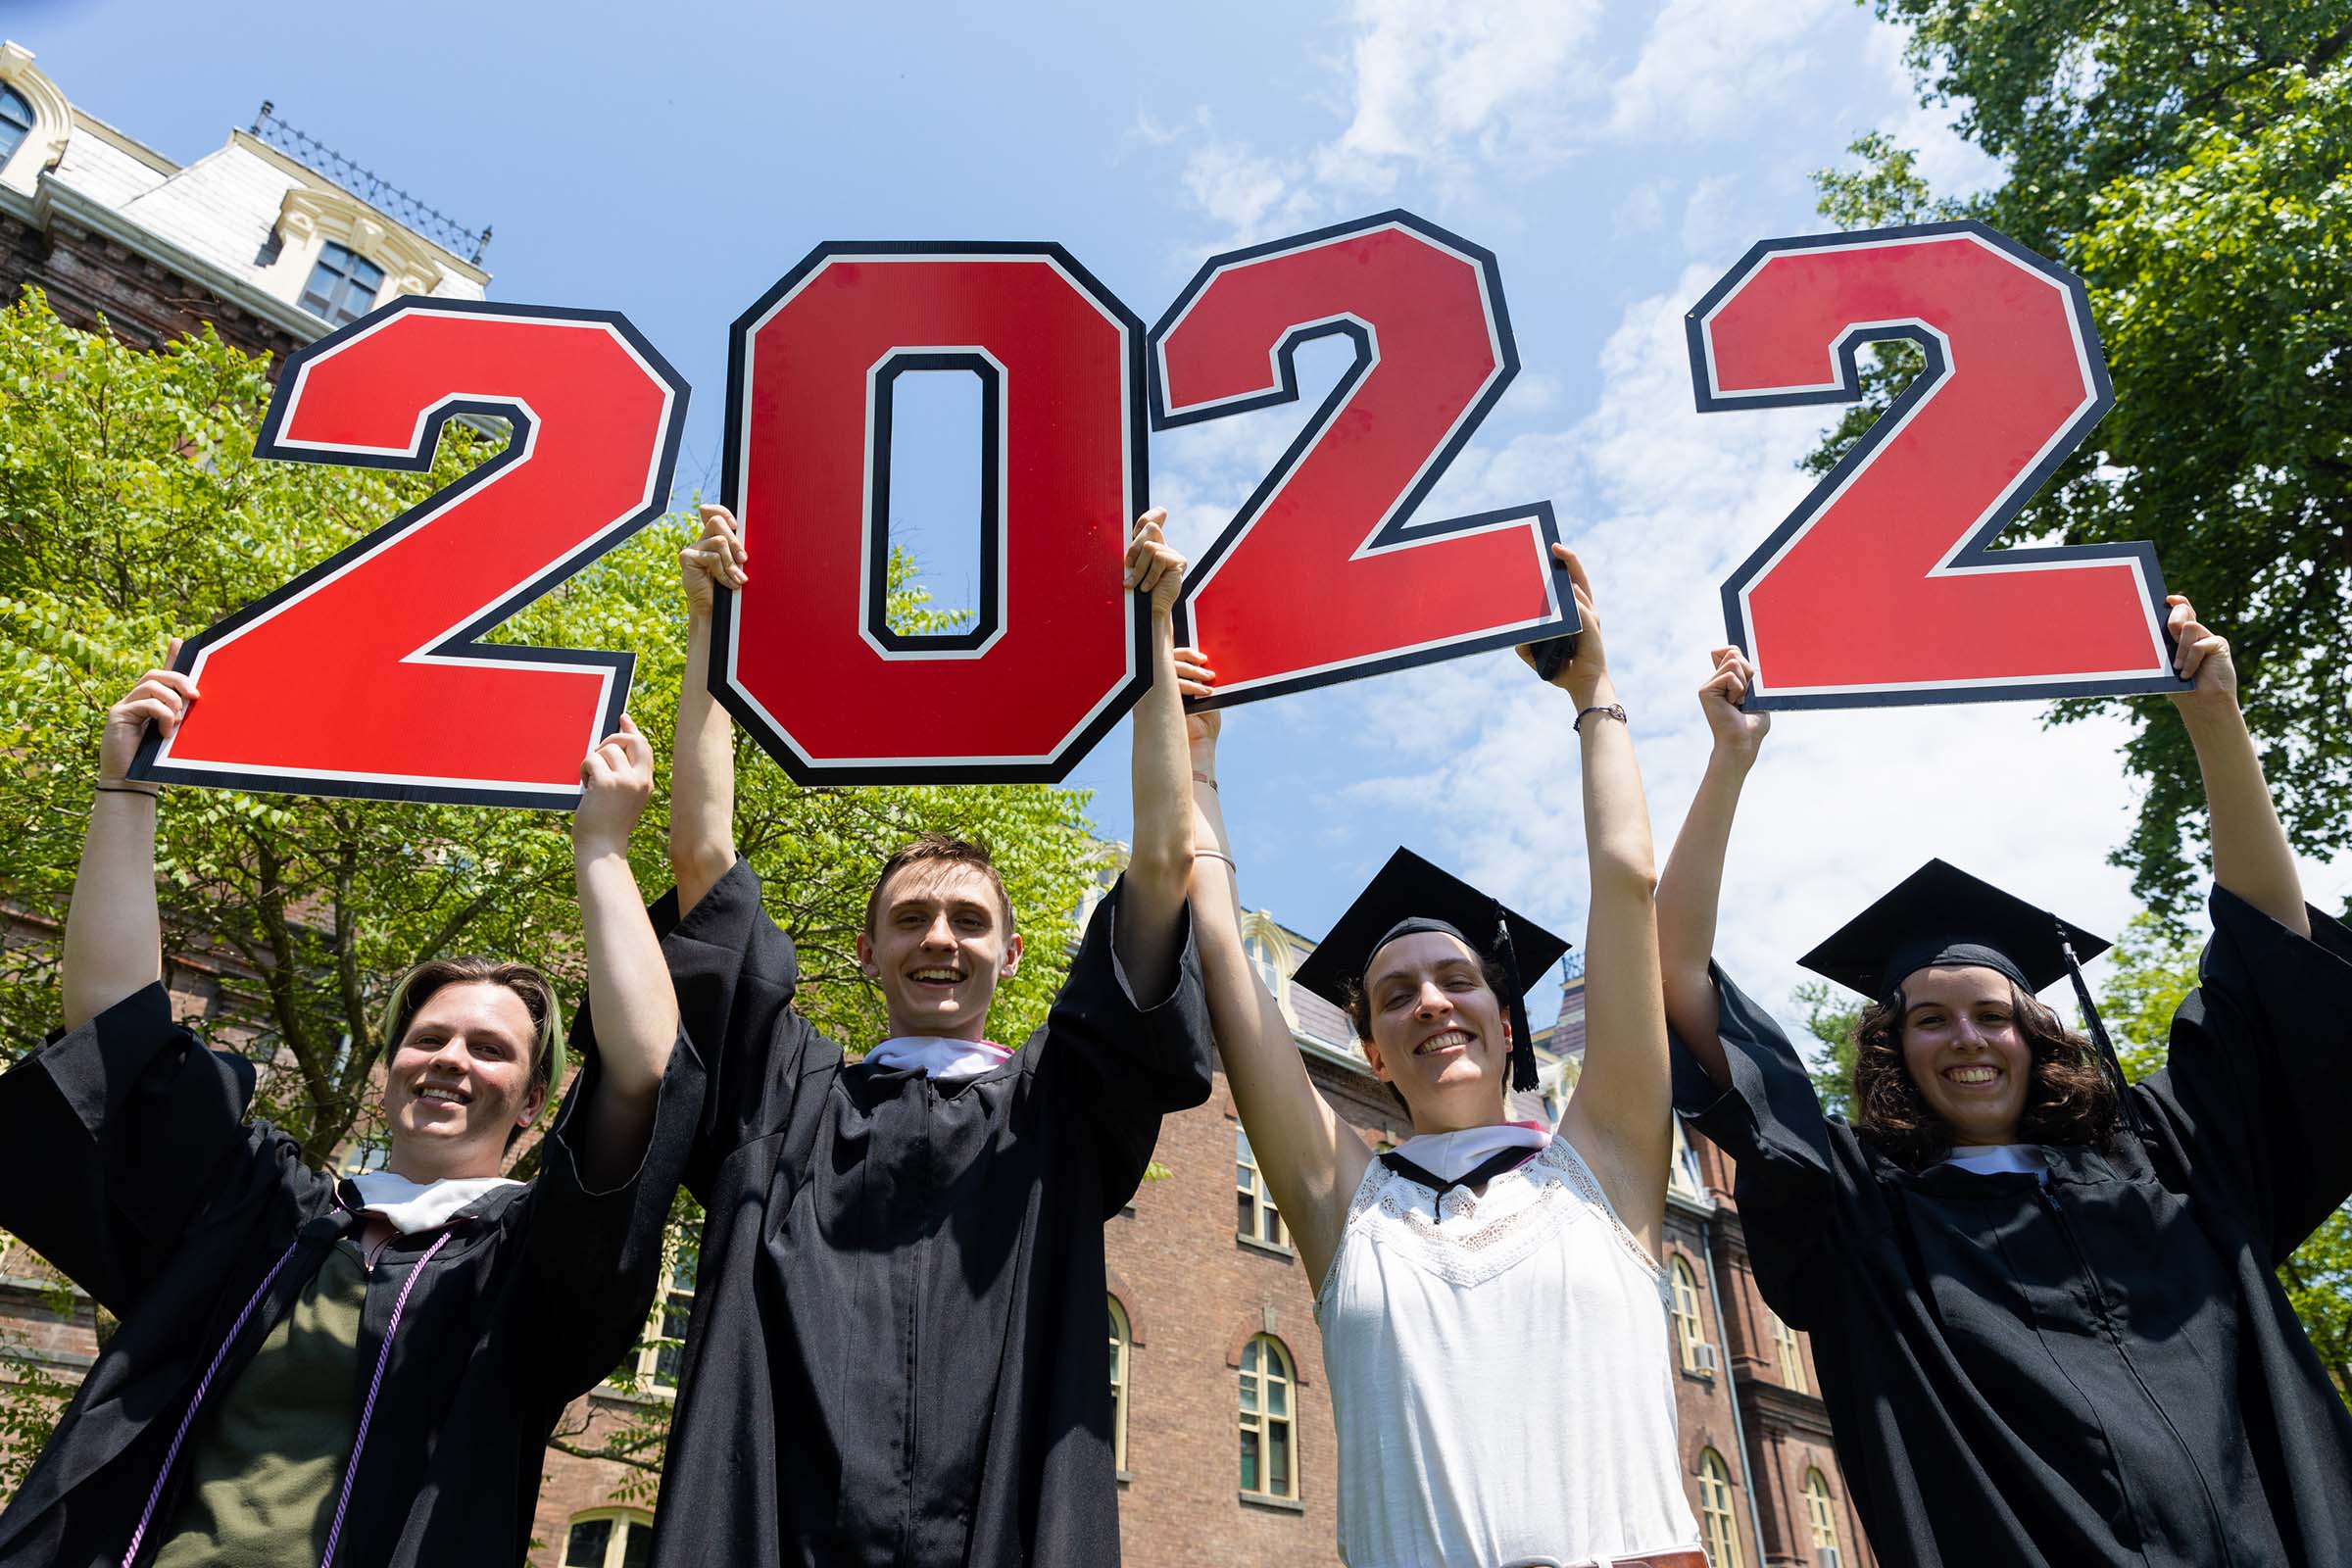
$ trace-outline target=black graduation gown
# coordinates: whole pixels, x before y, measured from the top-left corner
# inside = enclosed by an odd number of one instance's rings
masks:
[[[654,1568],[1053,1563],[1108,1568],[1119,1559],[1104,1315],[1104,1226],[1139,1187],[1164,1114],[1202,1103],[1211,1088],[1211,1049],[1199,965],[1185,913],[1177,977],[1165,999],[1136,999],[1112,951],[1118,888],[1099,906],[1046,1025],[1004,1064],[974,1078],[934,1082],[918,1072],[854,1063],[793,1010],[795,949],[762,909],[758,876],[741,859],[681,921],[670,896],[654,910],[688,1030],[711,1064],[710,1089],[686,1182],[709,1211],[656,1525]]]
[[[202,1414],[163,1474],[192,1395],[225,1343],[211,1397],[244,1367],[341,1237],[358,1230],[358,1192],[308,1166],[289,1135],[244,1117],[256,1077],[249,1060],[209,1052],[173,1021],[165,989],[155,984],[56,1039],[0,1076],[0,1226],[22,1238],[122,1320],[0,1521],[0,1568],[114,1568],[147,1516],[138,1561],[151,1560],[185,1490]],[[486,1194],[442,1231],[392,1239],[370,1275],[354,1376],[364,1399],[401,1297],[406,1293],[335,1548],[335,1568],[513,1568],[526,1552],[546,1442],[565,1403],[607,1378],[641,1339],[659,1276],[662,1228],[699,1107],[703,1071],[683,1038],[673,1050],[646,1156],[627,1184],[596,1194],[582,1186],[570,1123],[600,1071],[587,1052],[532,1184]],[[418,1262],[443,1233],[449,1238],[418,1274]]]
[[[1732,1089],[1719,1094],[1685,1047],[1676,1048],[1677,1107],[1737,1159],[1736,1194],[1761,1294],[1787,1323],[1809,1332],[1841,1466],[1872,1543],[1884,1564],[2335,1568],[2352,1563],[2352,1426],[2276,1280],[2274,1268],[2352,1192],[2352,935],[2315,910],[2309,942],[2219,889],[2199,987],[2175,1015],[2169,1067],[2131,1090],[2147,1136],[2105,1151],[2053,1146],[2047,1189],[2026,1174],[1978,1175],[1947,1165],[1913,1174],[1868,1149],[1842,1119],[1825,1118],[1796,1054],[1769,1016],[1716,972]]]

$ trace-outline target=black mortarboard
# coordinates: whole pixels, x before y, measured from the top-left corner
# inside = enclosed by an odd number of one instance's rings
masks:
[[[1407,849],[1399,848],[1294,974],[1296,983],[1345,1008],[1349,987],[1360,985],[1378,950],[1399,937],[1429,931],[1448,933],[1498,963],[1505,975],[1508,994],[1503,997],[1512,1029],[1512,1090],[1531,1090],[1539,1086],[1533,1042],[1524,1004],[1524,991],[1566,953],[1570,944]]]
[[[2121,1069],[2079,964],[2106,951],[2112,944],[1938,858],[1928,862],[1799,960],[1804,967],[1876,1002],[1889,999],[1912,972],[1935,965],[1975,965],[2002,972],[2029,993],[2036,993],[2063,977],[2070,977],[2085,1023],[2121,1095],[2126,1087]],[[2136,1132],[2136,1119],[2126,1096],[2122,1110]]]

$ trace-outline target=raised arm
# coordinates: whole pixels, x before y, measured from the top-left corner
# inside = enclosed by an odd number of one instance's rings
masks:
[[[155,881],[155,850],[159,786],[127,783],[126,772],[150,721],[169,738],[198,691],[189,677],[168,667],[149,670],[125,697],[109,710],[102,731],[99,773],[65,934],[62,982],[64,1023],[71,1030],[162,977],[161,931]],[[181,640],[172,638],[168,648],[167,664],[175,660]]]
[[[1660,986],[1654,852],[1641,773],[1608,671],[1600,624],[1587,573],[1573,552],[1556,543],[1552,550],[1569,571],[1583,625],[1576,655],[1555,678],[1574,702],[1581,754],[1582,800],[1591,881],[1585,992],[1587,1047],[1580,1078],[1560,1129],[1590,1161],[1623,1222],[1658,1255],[1673,1134],[1670,1061]]]
[[[584,794],[572,826],[594,1042],[602,1070],[592,1102],[574,1113],[586,1116],[581,1177],[596,1191],[617,1186],[638,1169],[648,1144],[661,1087],[679,1029],[679,1012],[670,978],[628,859],[628,842],[652,791],[652,750],[625,713],[619,731],[604,740],[582,763]]]
[[[1662,874],[1656,899],[1666,1020],[1719,1088],[1732,1081],[1719,1029],[1718,998],[1710,973],[1724,863],[1740,795],[1771,725],[1769,713],[1747,714],[1740,707],[1753,678],[1753,665],[1737,647],[1715,648],[1713,671],[1698,693],[1714,744],[1700,783]]]
[[[1150,597],[1152,683],[1132,712],[1133,839],[1115,933],[1116,956],[1131,984],[1144,996],[1159,998],[1173,985],[1179,931],[1193,857],[1194,828],[1187,788],[1188,761],[1173,637],[1172,610],[1181,587],[1184,562],[1164,540],[1165,511],[1153,508],[1138,519],[1126,558],[1126,584]]]
[[[1338,1117],[1310,1080],[1284,1014],[1250,963],[1242,936],[1237,875],[1219,801],[1215,764],[1221,715],[1209,710],[1187,720],[1197,843],[1191,886],[1192,906],[1215,1039],[1239,1115],[1260,1168],[1306,1268],[1309,1292],[1318,1289],[1340,1241],[1348,1206],[1373,1156],[1361,1138]],[[1212,674],[1199,651],[1188,649],[1179,654],[1185,696],[1207,695]]]
[[[734,864],[737,856],[732,825],[734,787],[731,719],[709,691],[713,616],[713,584],[723,582],[732,589],[745,585],[747,557],[737,521],[723,506],[702,506],[703,533],[680,554],[680,576],[689,611],[687,660],[681,685],[672,772],[667,851],[677,888],[679,916],[691,910]]]
[[[2206,792],[2216,885],[2225,888],[2300,936],[2310,937],[2311,929],[2297,869],[2237,700],[2237,676],[2229,643],[2200,623],[2185,597],[2173,595],[2168,627],[2176,643],[2175,667],[2194,688],[2173,698],[2192,742]]]

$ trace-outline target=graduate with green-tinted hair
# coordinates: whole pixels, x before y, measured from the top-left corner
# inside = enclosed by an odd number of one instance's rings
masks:
[[[148,725],[169,735],[201,693],[186,674],[153,669],[108,713],[87,835],[65,936],[62,1031],[0,1077],[0,1222],[121,1320],[0,1522],[0,1566],[161,1568],[410,1568],[518,1564],[527,1548],[544,1447],[564,1405],[605,1379],[638,1340],[659,1276],[662,1231],[703,1087],[625,853],[653,784],[651,750],[627,719],[585,760],[573,836],[590,1005],[578,1028],[589,1053],[543,1144],[540,1175],[527,1185],[504,1175],[510,1151],[562,1086],[566,1051],[556,988],[532,965],[478,957],[434,957],[397,978],[383,1006],[385,1168],[344,1178],[313,1168],[287,1133],[248,1116],[257,1064],[205,1047],[177,1021],[163,974],[154,845],[162,792],[124,776]]]

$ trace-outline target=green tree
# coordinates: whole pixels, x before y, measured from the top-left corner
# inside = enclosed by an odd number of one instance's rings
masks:
[[[6,1499],[21,1486],[48,1440],[74,1389],[56,1373],[53,1363],[36,1351],[27,1335],[16,1330],[0,1330],[0,1499]],[[53,1277],[44,1281],[39,1291],[43,1311],[61,1321],[72,1321],[78,1305],[77,1293]],[[0,1274],[17,1274],[42,1267],[4,1233],[0,1233]]]
[[[2196,986],[2202,942],[2145,911],[2133,919],[2112,955],[2113,966],[2099,997],[2100,1011],[2128,1078],[2135,1082],[2163,1068],[2168,1059],[2172,1016]],[[2278,1274],[2291,1304],[2338,1390],[2352,1395],[2352,1209],[2339,1208],[2279,1267]]]
[[[1826,981],[1810,980],[1795,986],[1791,1001],[1804,1015],[1807,1027],[1817,1043],[1806,1063],[1822,1105],[1829,1114],[1853,1119],[1852,1088],[1855,1059],[1855,1031],[1862,1015],[1862,1004],[1849,994]]]
[[[2171,1020],[2196,984],[2201,942],[2148,910],[2134,916],[2109,956],[2111,968],[2098,999],[2101,1016],[2127,1078],[2134,1083],[2160,1069],[2168,1058]]]
[[[0,778],[0,818],[14,834],[0,875],[12,939],[0,956],[0,1067],[40,1040],[56,1019],[60,933],[83,834],[102,714],[177,633],[196,631],[280,584],[496,453],[496,436],[448,427],[428,475],[256,460],[253,439],[269,396],[268,367],[206,334],[150,354],[62,324],[35,293],[0,315],[0,723],[10,740]],[[566,817],[552,812],[267,796],[177,787],[166,792],[159,836],[159,878],[167,956],[221,979],[221,1003],[190,1027],[263,1064],[256,1105],[322,1164],[351,1143],[379,1139],[377,1007],[390,978],[427,956],[468,951],[528,957],[550,968],[567,996],[582,994]],[[804,1012],[848,1042],[879,1039],[884,1009],[853,957],[871,878],[888,852],[925,828],[992,843],[1031,955],[998,998],[991,1033],[1017,1042],[1042,1020],[1065,967],[1070,915],[1109,852],[1088,829],[1083,792],[1038,787],[800,788],[739,739],[738,841],[762,873],[771,911],[801,944]],[[554,646],[634,649],[639,659],[630,709],[656,748],[658,798],[633,845],[637,873],[649,894],[668,885],[662,815],[684,640],[674,554],[695,527],[691,515],[665,518],[528,608],[492,637]],[[904,558],[892,563],[892,618],[906,631],[956,624],[926,604]],[[6,1370],[0,1370],[0,1449],[30,1429],[13,1424]]]
[[[1925,103],[1956,107],[1958,131],[2006,167],[2000,186],[1963,202],[1936,199],[1908,151],[1876,134],[1851,145],[1861,167],[1819,173],[1822,213],[1843,227],[1974,215],[2085,277],[2115,381],[2117,406],[2029,508],[2006,542],[2154,540],[2169,583],[2232,642],[2248,683],[2246,709],[2292,841],[2318,857],[2352,849],[2352,819],[2340,808],[2352,778],[2352,725],[2341,675],[2352,656],[2352,7],[2339,0],[2182,5],[2171,0],[1873,0],[1879,16],[1910,29],[1909,60]],[[2162,703],[2127,704],[2134,728],[2124,762],[2145,784],[2135,828],[2114,853],[2147,905],[2178,920],[2194,887],[2202,794],[2188,740]],[[1915,350],[1882,352],[1866,376],[1866,403],[1841,420],[1810,463],[1825,468],[1918,369]],[[2112,703],[2086,699],[2056,705],[2054,720],[2076,720]]]

